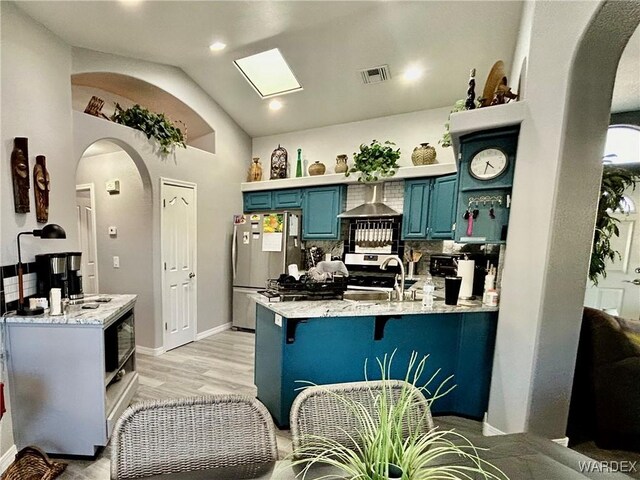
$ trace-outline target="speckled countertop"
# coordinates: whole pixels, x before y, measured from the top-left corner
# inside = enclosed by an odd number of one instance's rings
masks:
[[[391,301],[320,300],[314,301],[269,302],[267,298],[259,294],[252,294],[251,298],[260,304],[281,315],[286,318],[304,318],[356,316],[399,315],[428,314],[457,313],[492,312],[498,312],[498,307],[486,307],[478,300],[469,301],[460,300],[457,306],[445,305],[443,300],[435,300],[433,308],[423,308],[420,301],[407,301],[403,302]]]
[[[133,307],[138,295],[130,294],[102,294],[100,295],[89,295],[85,296],[83,304],[73,305],[69,306],[67,312],[62,315],[53,316],[48,314],[46,309],[44,314],[32,316],[18,316],[13,313],[9,313],[5,318],[7,323],[43,324],[77,325],[100,326],[108,325],[114,319],[127,310]],[[101,297],[107,297],[113,299],[107,303],[99,303],[98,309],[83,309],[81,305],[89,303],[98,303],[94,301]]]

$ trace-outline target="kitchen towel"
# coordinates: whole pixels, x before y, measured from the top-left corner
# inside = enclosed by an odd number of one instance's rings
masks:
[[[475,270],[475,261],[471,260],[458,260],[458,276],[462,278],[462,282],[459,294],[459,298],[464,299],[469,299],[472,297],[474,272]]]

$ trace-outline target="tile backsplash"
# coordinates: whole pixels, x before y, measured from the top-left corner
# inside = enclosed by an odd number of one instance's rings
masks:
[[[0,315],[12,310],[16,310],[19,297],[18,279],[17,272],[17,264],[0,267]],[[25,298],[35,295],[37,286],[36,266],[35,262],[23,264],[23,288]]]
[[[384,182],[384,187],[383,202],[391,208],[395,210],[399,213],[403,213],[404,193],[404,181],[396,181],[392,182]],[[350,210],[364,203],[365,201],[365,185],[361,184],[348,185],[347,192],[347,204],[346,209]]]

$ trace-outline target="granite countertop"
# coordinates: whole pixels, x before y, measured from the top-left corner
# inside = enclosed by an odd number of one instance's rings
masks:
[[[72,325],[105,326],[125,311],[132,308],[137,298],[137,295],[131,294],[101,294],[97,295],[86,295],[82,304],[74,305],[70,305],[66,313],[57,316],[49,315],[47,308],[44,314],[32,316],[18,316],[14,313],[10,313],[5,316],[5,322],[15,324],[49,324]],[[83,309],[82,306],[88,303],[98,303],[94,301],[102,296],[113,299],[107,303],[99,303],[98,309]]]
[[[444,301],[436,299],[432,308],[423,308],[420,301],[407,301],[403,302],[389,301],[322,300],[310,301],[269,302],[268,298],[256,293],[249,296],[255,301],[286,318],[304,318],[362,316],[427,314],[491,312],[498,312],[498,307],[486,307],[478,300],[460,300],[457,306],[445,305]]]

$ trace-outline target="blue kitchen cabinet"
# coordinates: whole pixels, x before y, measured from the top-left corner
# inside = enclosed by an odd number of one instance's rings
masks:
[[[453,225],[455,221],[457,198],[457,175],[453,174],[433,179],[405,180],[403,227],[403,239],[452,239],[454,234]]]
[[[302,236],[304,240],[316,239],[333,240],[338,240],[340,237],[340,218],[336,217],[342,212],[345,198],[345,186],[328,186],[326,187],[318,187],[308,188],[304,190],[302,203],[303,213],[303,231]]]
[[[269,210],[273,209],[272,191],[259,191],[257,192],[248,192],[243,194],[244,208],[244,212],[258,211],[263,210]]]
[[[285,189],[283,190],[277,190],[273,191],[273,208],[278,210],[279,209],[302,208],[302,198],[303,194],[301,189]]]
[[[433,186],[429,206],[428,239],[454,239],[454,224],[456,223],[457,187],[457,174],[437,178],[433,180]]]
[[[431,187],[431,180],[428,179],[424,180],[405,180],[404,200],[402,234],[403,239],[427,239],[427,227],[430,189]]]

